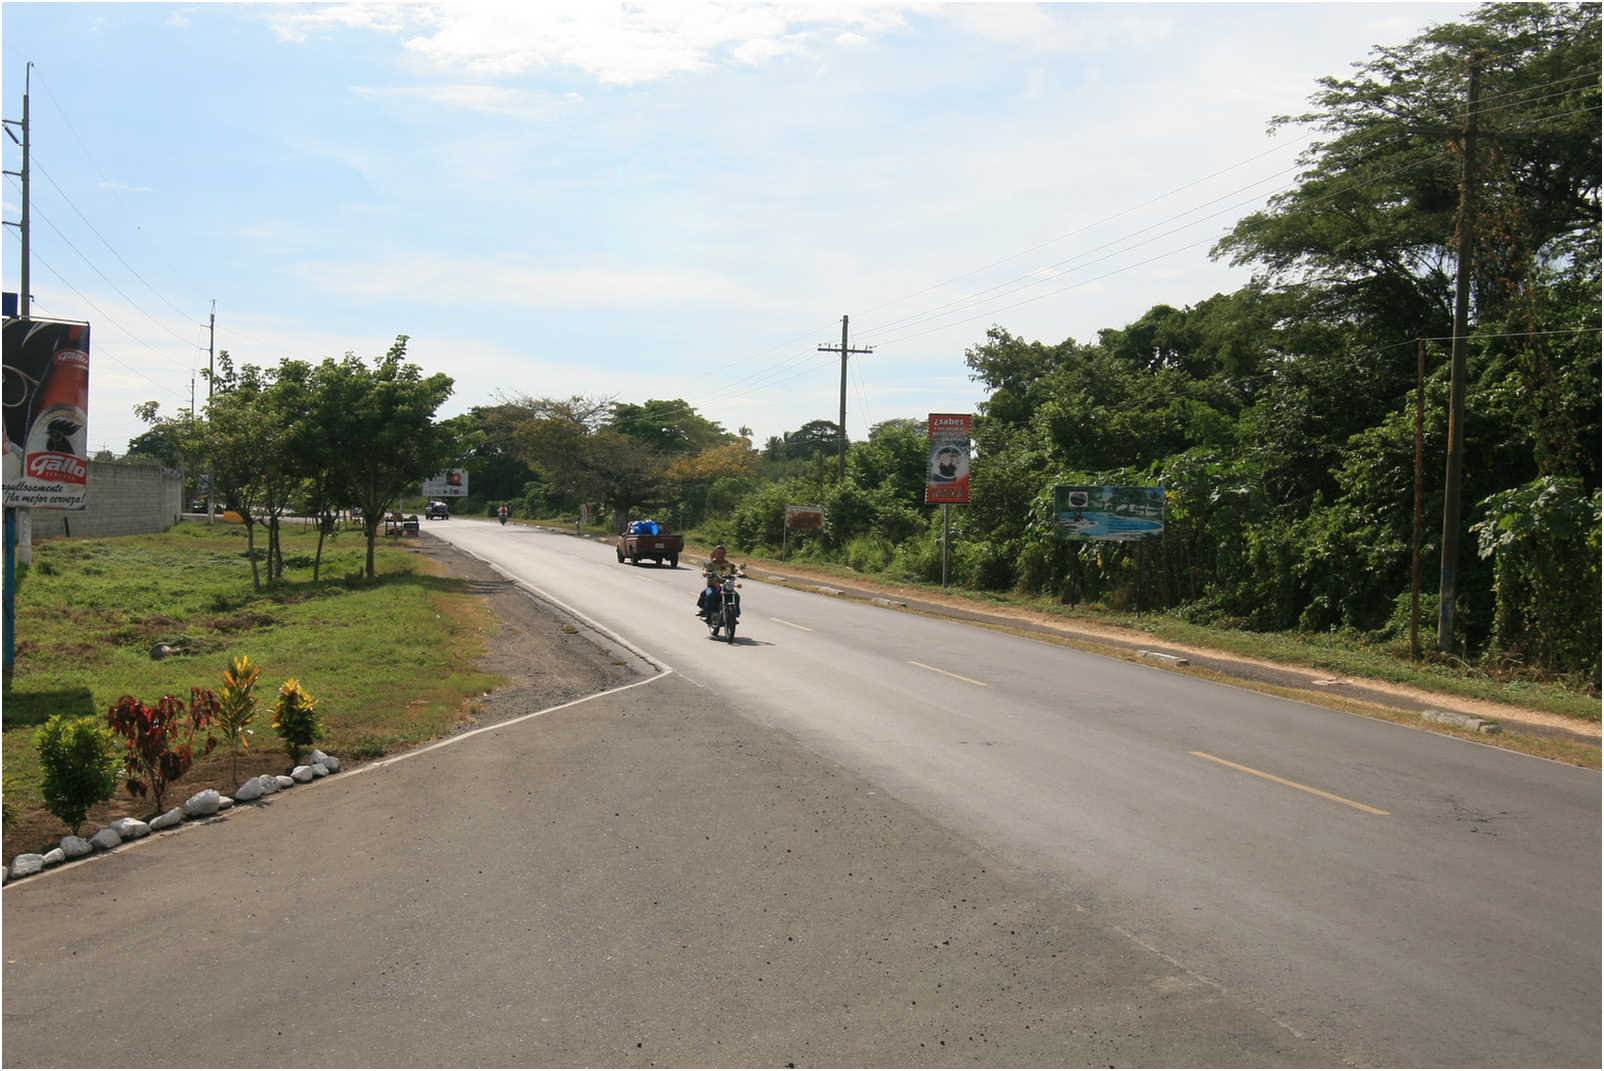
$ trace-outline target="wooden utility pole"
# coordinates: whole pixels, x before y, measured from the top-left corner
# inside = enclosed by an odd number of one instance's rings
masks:
[[[1417,369],[1414,492],[1411,549],[1411,578],[1410,657],[1417,662],[1420,656],[1419,631],[1420,557],[1424,478],[1424,386],[1426,355],[1425,339],[1419,339],[1417,351]]]
[[[839,450],[838,479],[844,480],[845,461],[847,442],[846,416],[847,374],[847,359],[849,354],[867,354],[873,351],[873,347],[859,348],[848,348],[848,316],[843,314],[841,345],[837,347],[826,344],[820,344],[817,349],[822,352],[838,352],[841,356],[840,403],[840,416],[838,428]]]
[[[1445,653],[1454,650],[1456,588],[1461,519],[1460,487],[1463,471],[1466,359],[1469,296],[1474,245],[1476,163],[1481,54],[1477,53],[1469,61],[1468,100],[1463,139],[1462,185],[1458,217],[1457,274],[1451,357],[1451,379],[1447,461],[1445,481],[1439,599],[1438,650]]]

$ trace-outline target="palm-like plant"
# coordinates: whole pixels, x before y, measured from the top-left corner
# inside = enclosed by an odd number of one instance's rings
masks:
[[[262,671],[247,656],[241,655],[231,659],[230,668],[223,673],[224,686],[217,694],[218,710],[213,723],[231,749],[231,768],[233,780],[238,781],[237,756],[240,748],[248,749],[249,726],[255,717],[257,700],[254,687]]]

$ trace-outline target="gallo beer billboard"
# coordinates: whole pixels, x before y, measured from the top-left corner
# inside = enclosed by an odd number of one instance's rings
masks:
[[[3,332],[4,417],[3,502],[5,507],[84,509],[87,478],[87,416],[89,360],[89,324],[15,318],[5,322]]]

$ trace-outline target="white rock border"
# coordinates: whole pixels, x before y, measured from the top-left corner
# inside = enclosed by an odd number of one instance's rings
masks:
[[[129,817],[117,818],[88,838],[71,835],[62,838],[58,846],[44,853],[23,852],[14,857],[10,865],[0,870],[0,881],[8,885],[18,879],[35,875],[66,862],[113,850],[125,842],[181,826],[187,821],[203,821],[240,803],[262,799],[279,791],[318,779],[339,771],[342,763],[336,758],[315,749],[307,757],[307,763],[295,766],[295,776],[266,774],[248,779],[230,798],[209,787],[197,792],[182,804],[147,822]]]

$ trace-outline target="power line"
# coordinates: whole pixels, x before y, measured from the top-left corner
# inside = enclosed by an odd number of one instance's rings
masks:
[[[84,222],[96,235],[106,247],[141,283],[177,314],[187,320],[192,318],[159,291],[120,254],[78,208],[72,200],[46,171],[46,177]],[[106,181],[104,170],[88,149],[87,144],[72,124],[67,114],[46,85],[42,85],[48,97],[77,141],[80,148],[89,159],[101,182]],[[36,149],[32,154],[35,158],[32,163],[37,166]]]
[[[48,262],[34,251],[33,256],[37,260],[81,300],[100,315],[106,321],[121,330],[136,341],[141,341],[116,320],[79,291]],[[97,342],[95,353],[109,357],[130,372],[143,378],[154,385],[160,387],[159,383],[138,369],[103,351]],[[168,369],[176,371],[170,364]],[[178,394],[182,398],[182,391]]]
[[[986,304],[989,300],[996,300],[1046,284],[1050,280],[1031,277],[1042,271],[1062,266],[1098,250],[1117,245],[1164,223],[1172,221],[1252,187],[1250,184],[1187,212],[1181,213],[1122,238],[1113,240],[1086,252],[1038,269],[1029,275],[1021,276],[974,294],[949,302],[920,314],[913,315],[891,323],[870,328],[866,333],[881,340],[881,344],[891,344],[949,328],[976,319],[981,319],[1048,297],[1053,296],[1092,282],[1099,281],[1119,272],[1146,265],[1166,256],[1193,248],[1202,243],[1194,242],[1178,247],[1159,257],[1147,259],[1109,273],[1045,293],[1017,303],[974,316],[944,324],[930,330],[888,339],[873,334],[876,330],[887,331],[900,327],[904,330],[935,318]],[[1192,223],[1124,248],[1078,266],[1082,268],[1105,261],[1122,252],[1126,252],[1180,231],[1197,224]],[[1375,175],[1365,176],[1365,182],[1394,177],[1431,163],[1430,159],[1421,159]],[[1361,181],[1357,179],[1352,182],[1338,188],[1310,203],[1317,204],[1324,200],[1330,200],[1361,185]],[[1575,114],[1592,110],[1592,106],[1578,109],[1566,109],[1531,118],[1533,122],[1542,121],[1559,116]],[[1356,162],[1356,166],[1382,156],[1393,147],[1388,144]],[[1240,202],[1221,211],[1213,213],[1204,220],[1241,208],[1249,202]],[[988,299],[982,296],[999,290],[1003,292]],[[1288,190],[1298,188],[1295,183],[1284,188]],[[1019,286],[1013,284],[1025,283]]]
[[[44,213],[35,205],[33,209],[58,236],[70,248],[109,286],[133,308],[141,313],[154,324],[182,343],[189,344],[164,324],[159,321],[128,295],[109,277]]]

